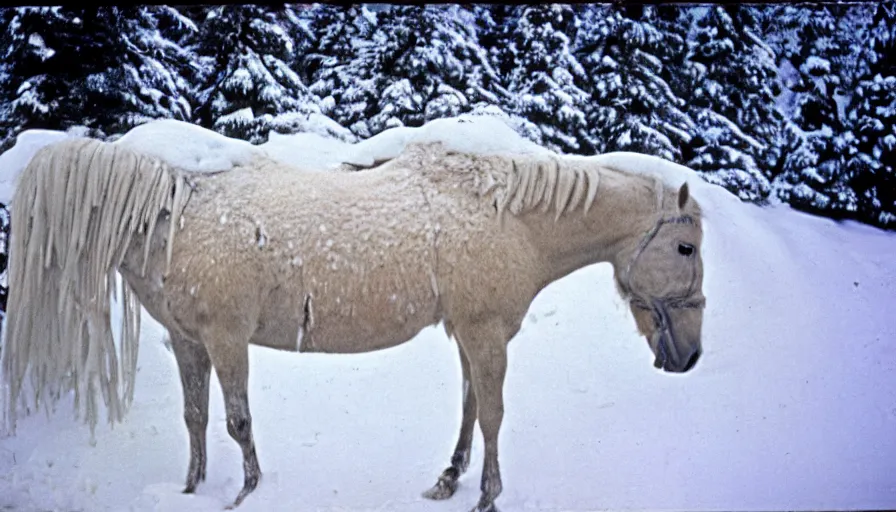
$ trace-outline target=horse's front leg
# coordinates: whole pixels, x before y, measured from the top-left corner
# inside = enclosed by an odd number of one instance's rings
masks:
[[[190,458],[184,493],[193,493],[199,481],[205,481],[206,467],[206,432],[208,420],[209,383],[211,364],[208,353],[204,346],[196,342],[182,338],[174,333],[170,333],[172,347],[177,361],[183,390],[184,404],[184,417],[190,440]]]
[[[507,327],[503,319],[497,317],[457,329],[459,341],[469,360],[472,383],[478,406],[478,419],[484,442],[484,460],[481,483],[481,494],[479,502],[472,512],[497,512],[494,502],[503,489],[498,459],[498,437],[504,413],[503,388],[507,364],[507,343],[516,331]]]
[[[261,472],[256,453],[252,431],[252,424],[248,401],[248,335],[242,336],[232,331],[218,329],[209,336],[204,337],[209,354],[221,386],[225,403],[228,433],[239,445],[243,454],[244,485],[229,509],[236,507],[256,488],[261,476]]]
[[[477,418],[477,401],[475,391],[472,386],[469,361],[462,347],[458,341],[458,348],[462,369],[462,379],[463,405],[462,418],[459,437],[448,468],[445,469],[434,486],[423,494],[425,498],[436,500],[443,500],[451,497],[456,491],[459,477],[466,471],[469,465],[474,426]]]

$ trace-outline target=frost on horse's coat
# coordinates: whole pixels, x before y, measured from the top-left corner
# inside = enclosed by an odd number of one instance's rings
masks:
[[[228,431],[242,448],[245,479],[235,506],[254,490],[261,476],[252,435],[248,398],[248,343],[301,352],[355,353],[380,349],[406,342],[425,327],[441,322],[458,343],[464,377],[463,418],[458,443],[449,466],[424,496],[441,500],[453,494],[469,460],[473,426],[477,419],[486,442],[479,511],[492,510],[502,488],[496,444],[502,420],[506,350],[535,295],[545,286],[583,266],[602,261],[613,263],[617,282],[662,369],[687,372],[699,357],[703,306],[700,211],[685,186],[676,191],[656,179],[551,155],[480,155],[449,151],[439,144],[412,145],[393,160],[365,172],[306,173],[260,156],[225,173],[185,173],[126,148],[78,138],[43,148],[27,168],[14,201],[9,324],[3,363],[8,423],[15,425],[16,406],[26,375],[30,377],[29,402],[51,404],[71,388],[85,401],[88,422],[96,423],[96,393],[102,393],[113,420],[120,420],[132,394],[137,342],[137,301],[169,331],[182,382],[191,452],[185,492],[192,492],[205,475],[209,373],[214,366],[225,398]],[[124,277],[125,337],[117,353],[109,325],[109,299],[116,270]]]
[[[438,302],[430,284],[435,268],[433,229],[429,227],[427,205],[411,172],[404,170],[374,174],[303,173],[283,168],[269,160],[249,168],[239,167],[229,172],[196,180],[196,189],[184,214],[184,227],[178,234],[174,258],[184,263],[175,266],[165,285],[172,295],[169,300],[174,320],[189,338],[195,338],[206,314],[233,316],[236,311],[259,306],[256,331],[251,342],[282,349],[295,349],[299,329],[303,330],[302,351],[354,352],[374,349],[404,341],[424,326],[436,322]],[[205,283],[194,297],[183,297],[177,290],[195,281]],[[245,291],[241,296],[225,302],[220,295],[236,288]],[[358,186],[349,188],[338,182],[344,177]],[[262,233],[266,239],[263,245],[257,242]],[[401,199],[383,202],[384,197]],[[218,222],[226,216],[227,224]]]

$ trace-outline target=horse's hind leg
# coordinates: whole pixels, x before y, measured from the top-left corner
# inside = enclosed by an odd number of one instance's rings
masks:
[[[262,473],[257,458],[251,427],[252,423],[248,402],[248,335],[242,336],[220,330],[213,336],[205,336],[207,348],[221,386],[225,402],[228,434],[239,444],[243,455],[244,485],[230,508],[236,507],[256,488]]]
[[[459,437],[451,459],[451,465],[443,471],[435,485],[422,495],[427,498],[437,500],[443,500],[451,497],[456,491],[459,477],[468,469],[474,428],[477,416],[477,401],[475,391],[472,386],[470,372],[470,364],[459,341],[458,348],[462,369],[463,410]]]
[[[190,440],[190,460],[184,493],[192,493],[199,482],[205,480],[206,466],[206,431],[208,420],[209,383],[211,363],[206,348],[200,344],[170,333],[172,347],[178,364],[184,399],[184,417]]]

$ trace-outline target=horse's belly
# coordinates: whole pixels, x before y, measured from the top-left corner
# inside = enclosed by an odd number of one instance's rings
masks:
[[[322,293],[309,293],[298,299],[290,296],[281,289],[274,292],[263,302],[257,328],[250,340],[251,344],[287,351],[332,353],[359,353],[383,349],[398,345],[409,340],[425,327],[438,322],[436,301],[432,300],[413,301],[398,299],[396,295],[387,296],[378,301],[376,297],[369,297],[365,300],[348,301]]]
[[[297,347],[300,352],[335,353],[345,354],[367,352],[394,347],[411,339],[424,328],[437,322],[434,305],[400,315],[390,315],[378,314],[375,308],[349,307],[349,314],[326,314],[322,312],[303,328],[297,329]]]

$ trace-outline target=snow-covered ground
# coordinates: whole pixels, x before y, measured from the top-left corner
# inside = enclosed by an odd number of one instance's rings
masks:
[[[608,264],[587,267],[549,286],[537,297],[519,335],[511,344],[505,393],[506,413],[500,440],[504,492],[496,503],[505,511],[851,509],[896,508],[896,321],[892,318],[896,286],[896,235],[854,223],[837,223],[779,206],[765,209],[739,202],[721,188],[697,184],[692,192],[705,208],[705,294],[704,357],[691,373],[675,376],[655,371],[647,343],[636,334],[633,319],[616,294]],[[440,328],[430,328],[398,348],[358,355],[293,354],[252,347],[250,395],[256,442],[264,475],[259,488],[238,508],[244,512],[286,510],[467,512],[478,499],[482,449],[480,437],[475,440],[472,465],[454,499],[433,503],[420,497],[448,462],[459,429],[461,388],[456,349]],[[52,417],[41,414],[21,419],[17,437],[0,439],[0,510],[54,510],[219,511],[234,498],[242,483],[241,453],[226,431],[222,398],[216,380],[212,385],[208,478],[195,495],[180,495],[189,452],[174,356],[162,345],[163,330],[145,314],[135,402],[124,424],[98,427],[95,446],[90,446],[88,427],[71,420],[71,403],[63,403]],[[306,135],[275,137],[261,148],[274,158],[291,159],[300,167],[324,169],[346,161],[364,165],[393,154],[409,141],[444,136],[454,145],[533,150],[510,132],[489,124],[489,137],[464,137],[463,123],[456,120],[412,130],[398,130],[352,146]],[[7,183],[23,161],[12,148],[2,159],[0,183]],[[694,179],[678,169],[670,169],[670,180]]]

